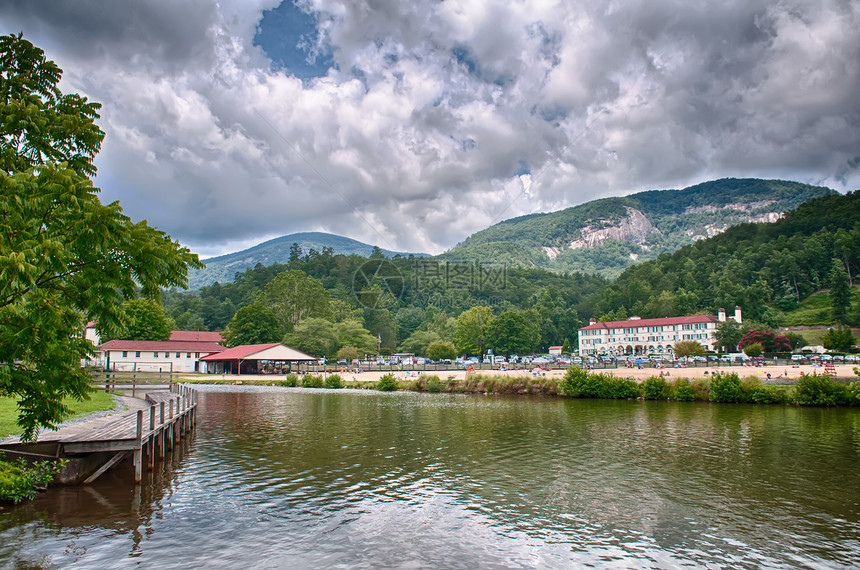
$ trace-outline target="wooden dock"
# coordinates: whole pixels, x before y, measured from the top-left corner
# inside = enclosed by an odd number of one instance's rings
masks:
[[[154,469],[157,457],[163,461],[166,450],[172,450],[182,438],[197,424],[197,391],[186,386],[173,384],[168,391],[149,392],[144,399],[149,404],[147,408],[117,413],[40,434],[35,444],[4,446],[3,451],[18,452],[22,455],[44,455],[46,446],[52,446],[53,456],[68,459],[98,455],[98,466],[89,465],[83,484],[88,484],[129,455],[133,455],[135,483],[141,482],[145,462],[150,470]],[[28,453],[28,449],[33,449],[37,453]],[[93,473],[88,472],[93,467],[97,467]]]

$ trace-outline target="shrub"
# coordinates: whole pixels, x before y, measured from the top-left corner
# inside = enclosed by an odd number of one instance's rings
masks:
[[[323,387],[323,380],[321,376],[312,374],[305,374],[302,378],[302,386],[309,388],[319,388]]]
[[[4,454],[0,453],[0,501],[16,503],[33,498],[38,490],[45,487],[52,482],[53,478],[59,471],[66,460],[48,461],[40,461],[28,466],[24,459],[20,458],[13,462],[2,461]]]
[[[334,389],[338,389],[343,388],[343,382],[339,374],[331,374],[325,378],[324,383],[324,388]]]
[[[442,391],[442,383],[437,375],[432,375],[425,378],[424,388],[429,392],[437,393]]]
[[[671,387],[669,397],[674,400],[681,401],[693,401],[695,397],[693,388],[688,379],[684,378],[677,380],[672,388]]]
[[[855,406],[860,405],[860,381],[851,382],[848,386],[848,390],[849,404]]]
[[[298,377],[295,373],[291,373],[286,375],[284,379],[277,382],[276,384],[280,386],[287,387],[296,387],[298,384]]]
[[[692,393],[693,391],[694,400],[701,401],[710,401],[710,380],[703,378],[697,378],[690,382]]]
[[[606,376],[601,374],[603,386],[603,395],[599,397],[618,399],[640,398],[641,394],[640,386],[636,381],[626,378],[611,376]]]
[[[584,369],[578,366],[574,366],[569,368],[559,384],[559,391],[560,395],[574,397],[591,397],[586,393],[589,373]]]
[[[385,391],[393,391],[397,390],[398,384],[396,379],[393,374],[388,373],[382,376],[378,381],[376,386],[378,390]]]
[[[560,395],[574,397],[619,399],[630,398],[638,398],[640,394],[639,386],[635,381],[610,375],[590,373],[581,367],[574,366],[569,368],[562,380],[558,383],[557,390]]]
[[[778,386],[762,385],[755,388],[749,395],[749,400],[755,403],[770,404],[787,403],[789,399],[786,390]]]
[[[743,400],[743,393],[741,381],[737,373],[731,373],[727,374],[714,374],[710,380],[710,400],[716,402],[739,402]]]
[[[747,356],[754,358],[762,355],[764,351],[764,346],[760,343],[751,343],[744,346],[743,351]]]
[[[832,381],[828,375],[819,376],[817,375],[804,375],[798,381],[795,390],[795,402],[802,405],[845,405],[849,403],[850,399],[850,395],[849,386]]]
[[[654,400],[667,399],[670,393],[670,389],[663,377],[657,377],[653,376],[644,380],[641,386],[642,394],[645,399]]]

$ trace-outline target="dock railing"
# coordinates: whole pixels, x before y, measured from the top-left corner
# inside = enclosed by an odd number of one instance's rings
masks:
[[[160,391],[172,391],[179,373],[174,372],[172,365],[162,366],[157,369],[137,367],[136,365],[130,369],[122,370],[91,371],[91,383],[94,390],[127,395],[135,397],[141,394]]]

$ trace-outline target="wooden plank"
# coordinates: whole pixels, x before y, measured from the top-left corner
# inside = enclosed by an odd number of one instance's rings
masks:
[[[126,451],[120,451],[113,456],[109,461],[102,466],[82,483],[83,485],[87,485],[93,482],[102,474],[124,458],[130,452]]]

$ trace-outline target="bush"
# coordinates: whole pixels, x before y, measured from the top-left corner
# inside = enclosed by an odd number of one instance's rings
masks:
[[[302,378],[302,386],[308,388],[319,388],[323,387],[323,380],[321,376],[312,374],[305,374]]]
[[[671,388],[669,397],[674,400],[681,401],[693,401],[695,398],[693,388],[688,379],[684,378],[676,381],[675,385]]]
[[[856,406],[860,405],[860,381],[856,381],[848,384],[848,389],[849,405]]]
[[[749,395],[749,400],[755,403],[766,404],[771,404],[788,403],[789,400],[788,395],[784,388],[778,386],[762,385],[753,390]]]
[[[382,376],[378,381],[376,386],[378,390],[385,391],[393,391],[397,390],[398,384],[396,379],[393,374],[388,373]]]
[[[828,375],[819,376],[817,375],[804,375],[798,381],[795,390],[795,402],[802,405],[847,405],[851,397],[849,386],[832,381]]]
[[[670,394],[670,389],[663,377],[656,377],[652,376],[644,380],[641,386],[642,394],[645,399],[652,400],[656,400],[667,399]]]
[[[728,374],[715,374],[711,377],[710,384],[710,400],[716,402],[739,402],[743,400],[743,393],[741,381],[737,373],[730,373]]]
[[[565,374],[557,388],[560,395],[573,397],[618,399],[629,398],[638,398],[640,394],[639,386],[635,381],[610,375],[591,373],[580,367],[572,366]]]
[[[343,383],[340,375],[336,374],[331,374],[325,378],[324,383],[324,388],[335,389],[339,389],[343,388]]]
[[[0,501],[16,503],[33,498],[38,490],[45,487],[52,482],[53,478],[59,471],[66,460],[48,461],[41,461],[28,466],[24,459],[20,458],[13,462],[2,461],[4,454],[0,453]]]
[[[588,388],[588,371],[578,366],[571,366],[564,375],[558,385],[558,393],[564,396],[569,396],[573,398],[589,398],[594,397],[587,394]]]
[[[290,387],[294,387],[298,386],[298,377],[295,373],[287,374],[283,380],[276,382],[277,386]]]
[[[442,383],[437,375],[434,375],[425,377],[424,387],[425,391],[437,393],[442,391]]]
[[[710,400],[710,381],[703,378],[695,378],[690,384],[690,389],[693,395],[693,399],[699,401],[706,401]]]

